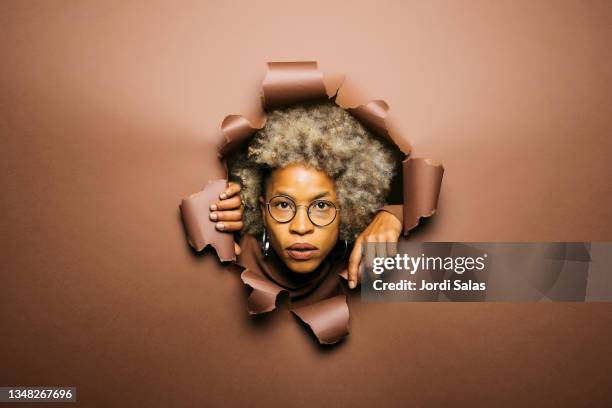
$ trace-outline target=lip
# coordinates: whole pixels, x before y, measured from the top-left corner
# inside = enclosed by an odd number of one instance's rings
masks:
[[[295,243],[285,249],[292,250],[314,250],[318,249],[317,247],[311,244],[307,243]]]
[[[307,260],[311,258],[318,252],[318,248],[312,244],[304,243],[296,243],[286,248],[288,255],[292,258],[299,261],[303,261]]]

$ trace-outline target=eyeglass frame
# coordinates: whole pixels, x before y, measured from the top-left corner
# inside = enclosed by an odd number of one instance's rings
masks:
[[[338,214],[338,210],[342,207],[336,205],[333,201],[329,200],[321,199],[314,199],[311,203],[307,205],[301,204],[300,205],[296,204],[295,200],[289,196],[284,194],[278,194],[273,196],[269,201],[265,203],[268,214],[278,223],[285,224],[291,222],[295,217],[297,215],[298,207],[307,207],[307,214],[308,218],[313,225],[320,227],[325,227],[333,223],[336,218]],[[280,221],[275,218],[272,214],[270,210],[269,206],[272,200],[278,197],[284,197],[290,200],[295,206],[295,210],[292,217],[286,221]],[[317,202],[323,202],[330,203],[334,207],[335,211],[334,216],[330,222],[321,226],[313,221],[310,216],[310,206]]]

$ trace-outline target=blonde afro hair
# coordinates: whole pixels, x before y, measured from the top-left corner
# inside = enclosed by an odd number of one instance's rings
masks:
[[[227,158],[229,178],[241,185],[241,198],[245,204],[243,233],[248,233],[259,237],[263,230],[258,198],[262,195],[264,179],[271,169],[286,167],[291,164],[302,164],[313,167],[326,173],[334,180],[340,211],[340,239],[345,239],[352,242],[368,225],[376,212],[386,204],[385,198],[389,192],[391,181],[395,175],[404,156],[399,149],[368,131],[348,112],[331,101],[327,101],[273,110],[269,112],[265,126],[254,135],[250,142]]]

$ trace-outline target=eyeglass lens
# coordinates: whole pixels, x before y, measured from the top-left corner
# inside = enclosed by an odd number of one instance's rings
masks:
[[[312,223],[319,226],[324,226],[332,222],[336,215],[336,208],[332,202],[324,200],[314,200],[308,207],[308,215]],[[268,206],[270,214],[274,219],[280,222],[288,222],[295,216],[297,209],[295,202],[290,198],[282,196],[276,196],[271,199]]]

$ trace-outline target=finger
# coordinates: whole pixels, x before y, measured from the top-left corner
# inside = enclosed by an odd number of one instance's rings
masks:
[[[387,252],[386,237],[384,236],[380,236],[377,241],[376,246],[375,244],[376,250],[376,255],[377,257],[386,258],[387,256]]]
[[[241,203],[240,196],[235,196],[230,198],[219,201],[218,200],[215,204],[211,205],[210,209],[213,211],[218,211],[238,209],[240,207]]]
[[[241,187],[238,183],[230,182],[228,186],[225,190],[225,191],[220,194],[219,198],[223,200],[229,198],[233,196],[237,193],[241,191]]]
[[[361,259],[362,253],[362,249],[361,240],[358,238],[354,245],[353,249],[349,258],[348,272],[349,286],[351,289],[356,287],[358,281],[359,275],[359,264]]]
[[[217,222],[215,225],[216,229],[220,231],[229,232],[239,231],[242,229],[243,223],[242,221],[225,221],[221,222]]]
[[[395,257],[397,254],[397,248],[398,240],[396,236],[395,238],[395,234],[391,233],[387,239],[387,253],[389,257]]]
[[[213,221],[238,221],[242,220],[242,212],[238,210],[228,210],[226,211],[219,211],[210,213],[210,219]]]
[[[356,288],[361,281],[362,279],[363,274],[366,273],[364,260],[363,259],[363,249],[362,251],[362,257],[359,257],[361,258],[357,260],[357,265],[356,270],[357,270],[356,274],[356,278],[354,286]]]
[[[374,236],[370,235],[371,236],[366,237],[365,250],[365,266],[369,268],[373,267],[373,260],[376,255],[376,239]]]
[[[235,254],[238,255],[240,255],[241,251],[241,249],[239,245],[237,244],[239,243],[234,243]]]

